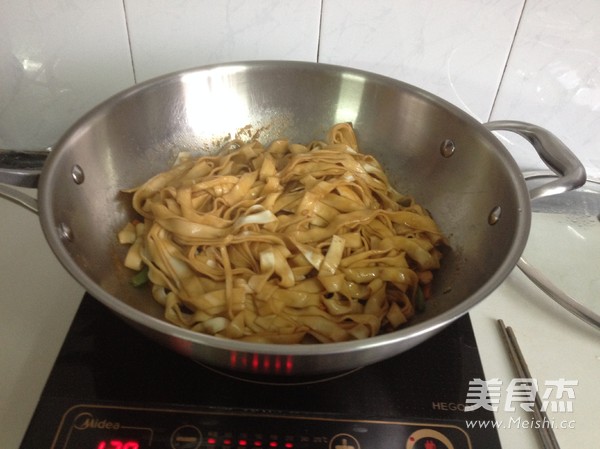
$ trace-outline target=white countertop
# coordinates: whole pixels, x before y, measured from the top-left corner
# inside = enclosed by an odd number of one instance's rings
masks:
[[[0,449],[17,449],[68,327],[83,294],[83,290],[58,263],[44,240],[37,216],[5,200],[0,199],[0,292],[0,342]],[[554,430],[562,449],[589,447],[597,436],[597,420],[600,391],[597,382],[600,377],[600,333],[571,315],[543,294],[516,269],[498,289],[471,312],[472,319],[487,379],[497,378],[502,381],[502,396],[496,417],[508,427],[498,431],[504,448],[538,448],[536,432],[521,423],[529,418],[526,413],[505,411],[507,386],[515,377],[497,327],[496,319],[501,318],[514,329],[533,377],[537,379],[541,387],[544,382],[562,379],[579,381],[573,389],[572,412],[548,412],[549,418],[559,426],[563,424],[568,428]]]

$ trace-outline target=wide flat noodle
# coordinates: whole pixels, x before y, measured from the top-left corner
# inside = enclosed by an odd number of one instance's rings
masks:
[[[360,153],[355,133],[350,123],[332,126],[324,142],[316,141],[306,146],[280,139],[265,147],[257,141],[228,143],[220,155],[193,159],[185,158],[170,170],[156,176],[129,192],[133,194],[132,203],[142,221],[134,226],[130,222],[119,234],[121,243],[131,245],[124,264],[133,270],[147,269],[154,299],[165,307],[165,318],[174,324],[196,331],[233,339],[268,343],[333,342],[366,338],[398,328],[413,317],[419,298],[429,290],[433,270],[439,268],[444,237],[427,211],[410,197],[402,195],[393,188],[379,163],[371,156]]]

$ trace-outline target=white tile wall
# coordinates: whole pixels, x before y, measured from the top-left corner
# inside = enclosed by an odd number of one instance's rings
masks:
[[[95,104],[127,86],[161,74],[193,66],[235,60],[270,59],[318,61],[362,68],[407,81],[445,98],[482,121],[493,119],[521,119],[541,125],[556,133],[582,159],[591,174],[600,175],[600,151],[596,146],[600,133],[600,1],[587,0],[447,0],[443,2],[416,2],[409,0],[308,0],[296,3],[277,0],[231,0],[215,2],[208,0],[35,0],[3,0],[0,23],[0,147],[27,149],[52,145],[74,120]],[[525,169],[540,166],[538,158],[515,137],[503,134],[510,151]]]
[[[52,145],[79,116],[104,99],[133,83],[132,67],[122,1],[118,0],[32,0],[28,1],[4,0],[0,4],[0,148],[19,149],[37,149]]]
[[[439,2],[428,2],[376,0],[365,2],[358,0],[324,0],[319,57],[320,61],[357,67],[397,78],[427,90],[459,106],[482,121],[488,119],[522,9],[523,0],[478,1],[458,0]]]
[[[268,59],[316,61],[319,35],[320,0],[304,0],[300,2],[273,0],[248,1],[242,0],[213,1],[209,0],[182,0],[176,1],[154,0],[125,0],[131,47],[137,82],[169,72],[201,65],[230,61]]]
[[[591,175],[600,176],[600,3],[596,0],[527,0],[524,12],[493,112],[493,119],[510,118],[530,121],[553,131],[579,156]],[[520,140],[511,137],[507,143],[515,158],[522,161],[522,165],[535,168],[542,165],[528,148],[524,148]]]

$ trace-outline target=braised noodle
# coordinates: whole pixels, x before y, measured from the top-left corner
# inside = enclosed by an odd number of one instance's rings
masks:
[[[365,338],[396,329],[411,319],[423,298],[428,296],[434,271],[439,267],[444,237],[427,211],[410,197],[399,193],[391,186],[378,160],[360,152],[352,125],[343,123],[332,126],[324,141],[316,141],[306,146],[279,139],[265,147],[256,140],[228,142],[218,156],[183,157],[171,170],[161,173],[129,192],[133,194],[132,205],[142,218],[127,225],[119,234],[119,242],[130,245],[124,264],[130,269],[147,272],[154,299],[164,306],[166,319],[179,326],[203,333],[239,340],[271,343],[334,342]]]

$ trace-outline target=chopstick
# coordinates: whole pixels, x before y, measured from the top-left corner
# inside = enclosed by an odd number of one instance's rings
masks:
[[[512,328],[505,325],[503,320],[499,319],[498,321],[502,335],[507,346],[509,356],[518,374],[521,378],[526,378],[531,379],[532,377],[526,362],[518,344],[517,340]],[[553,431],[552,426],[542,426],[538,427],[540,439],[544,449],[561,449]],[[532,413],[536,422],[550,422],[545,411],[542,408],[542,402],[536,390],[534,404]]]

